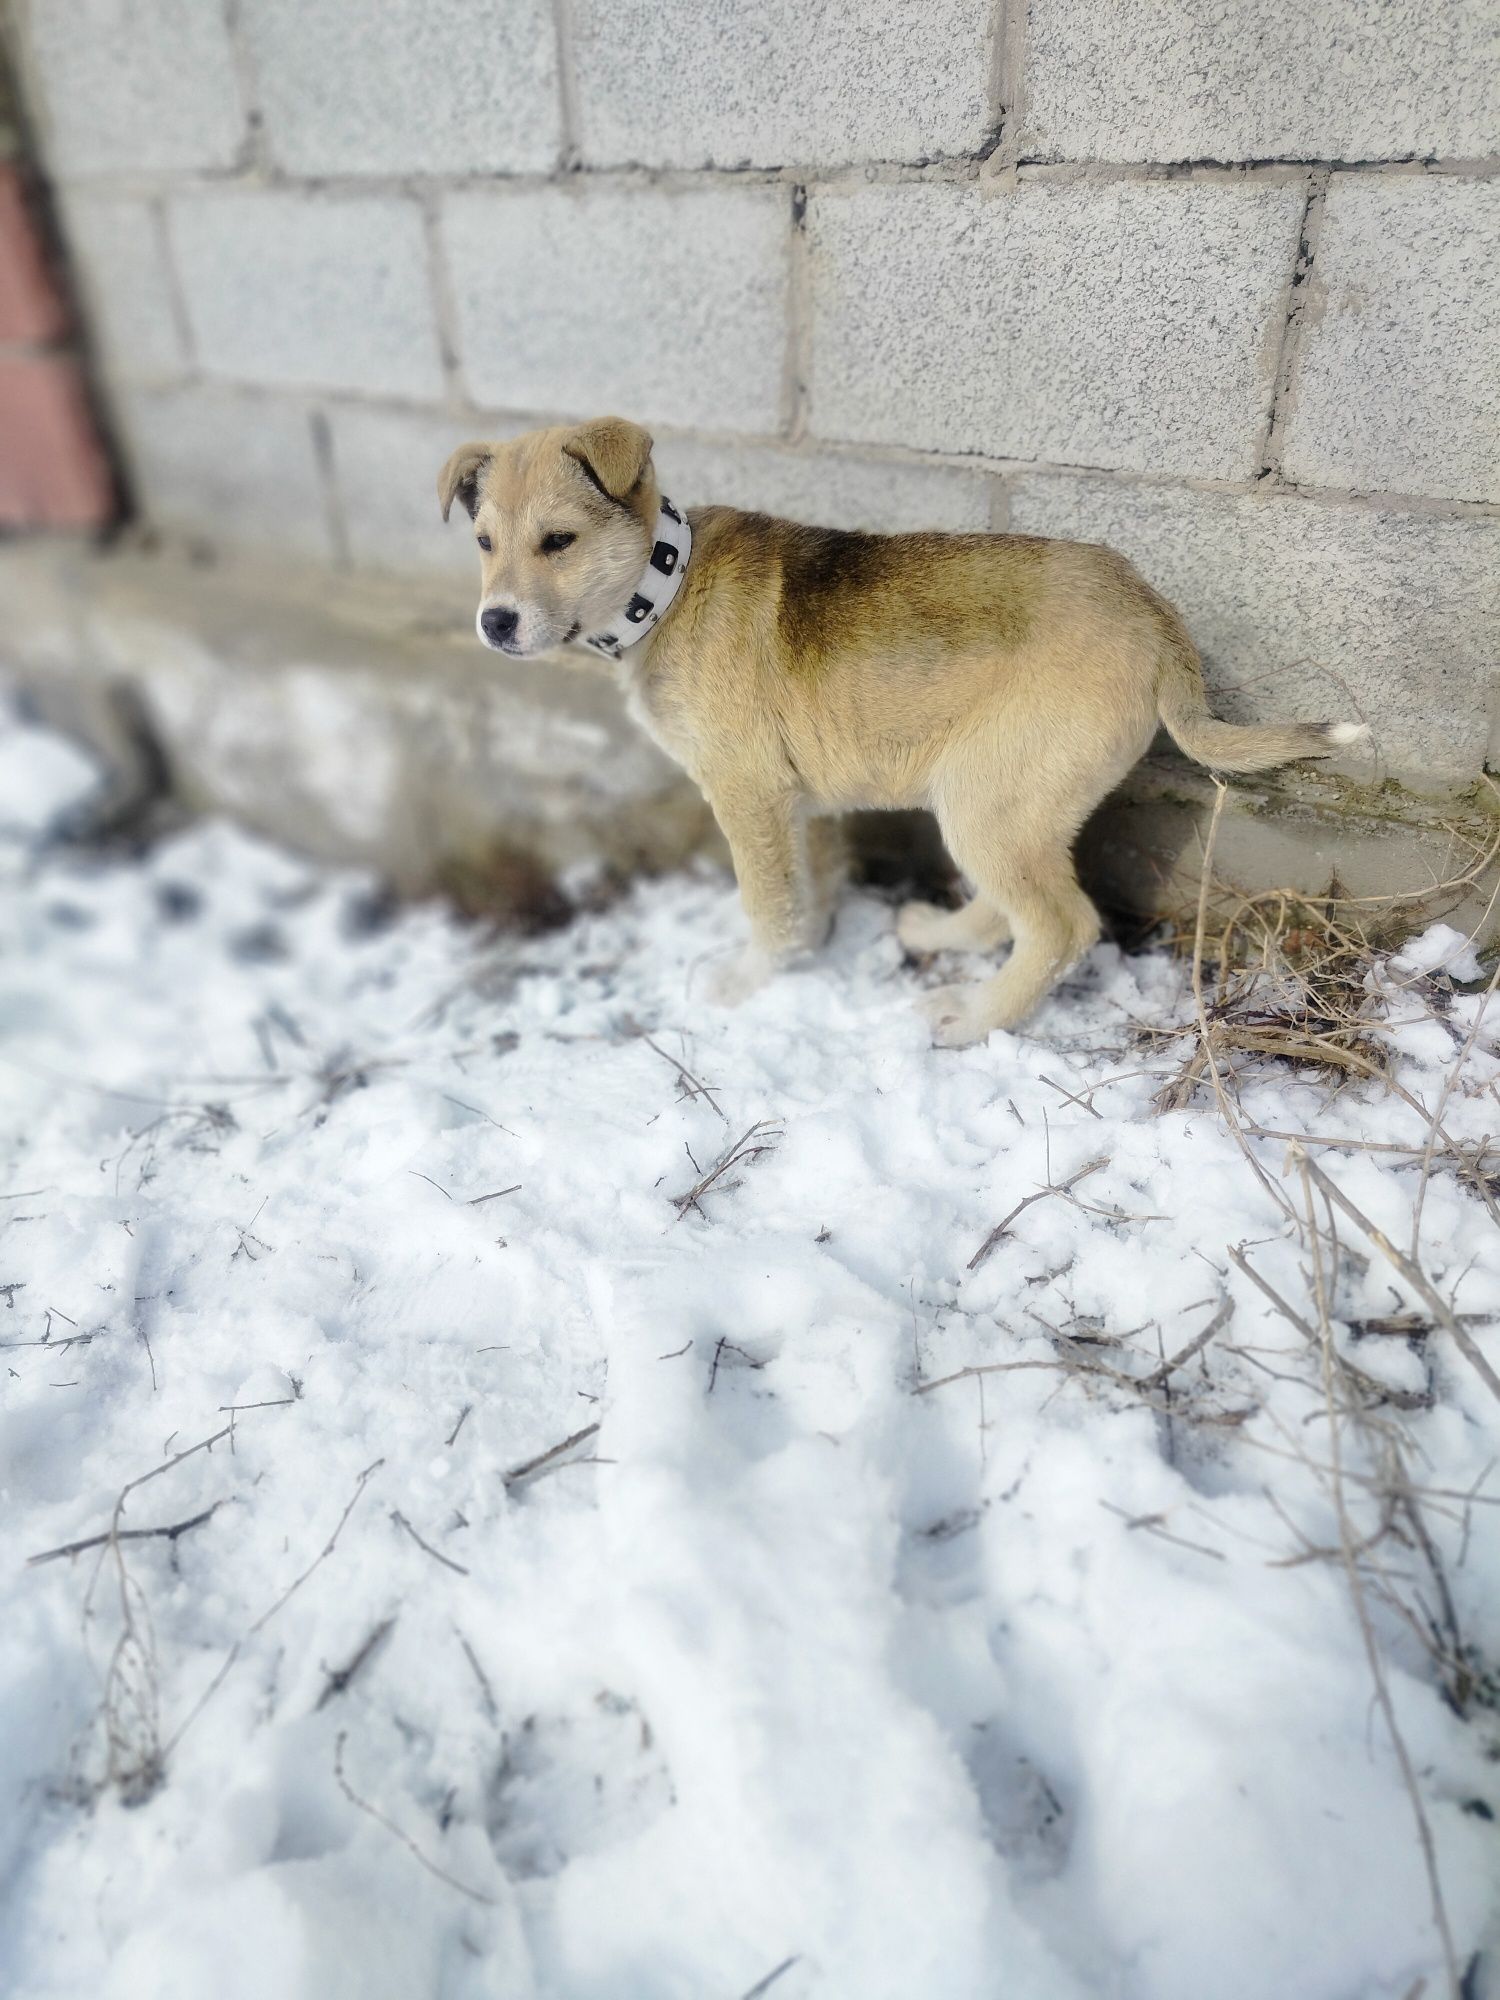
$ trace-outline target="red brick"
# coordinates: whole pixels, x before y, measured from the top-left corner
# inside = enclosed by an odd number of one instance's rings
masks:
[[[68,316],[25,202],[20,172],[14,165],[0,166],[0,343],[40,343],[56,338],[66,330]]]
[[[102,525],[112,514],[113,492],[109,469],[93,424],[77,362],[62,353],[0,358],[0,526],[15,528],[84,528]]]

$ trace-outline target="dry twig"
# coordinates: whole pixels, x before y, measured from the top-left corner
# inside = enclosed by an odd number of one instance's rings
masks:
[[[597,1434],[601,1425],[596,1422],[586,1426],[534,1457],[513,1468],[503,1476],[503,1485],[509,1490],[535,1476],[577,1446]]]
[[[988,1234],[969,1261],[967,1268],[972,1271],[982,1264],[1007,1233],[1011,1225],[1021,1213],[1035,1203],[1053,1196],[1069,1198],[1074,1187],[1109,1164],[1109,1156],[1103,1155],[1089,1161],[1060,1183],[1048,1183],[1018,1203]]]
[[[394,1614],[376,1625],[343,1667],[328,1672],[326,1683],[315,1706],[315,1712],[322,1710],[330,1700],[342,1695],[379,1649],[397,1622]]]
[[[401,1843],[428,1872],[465,1897],[484,1906],[493,1906],[496,1898],[462,1882],[422,1852],[414,1840],[381,1811],[355,1791],[346,1778],[343,1767],[343,1758],[347,1732],[341,1730],[335,1745],[334,1774],[340,1789],[349,1802],[376,1822]]]
[[[390,1518],[392,1522],[402,1528],[418,1546],[440,1563],[461,1576],[467,1576],[471,1573],[466,1567],[437,1550],[424,1539],[400,1510],[392,1509]]]
[[[90,1549],[118,1542],[159,1538],[174,1542],[182,1535],[210,1520],[227,1501],[222,1499],[189,1518],[175,1523],[144,1529],[120,1529],[114,1526],[107,1530],[30,1556],[27,1560],[28,1567],[35,1567],[65,1557],[72,1557]]]
[[[324,1546],[307,1566],[233,1644],[202,1694],[183,1719],[164,1748],[169,1756],[223,1683],[248,1644],[283,1608],[334,1551],[341,1534],[371,1477],[385,1462],[381,1457],[359,1474],[354,1491]]]
[[[728,1193],[742,1184],[738,1180],[726,1181],[723,1177],[735,1166],[751,1162],[774,1148],[782,1134],[774,1121],[760,1121],[753,1125],[722,1152],[692,1186],[682,1194],[670,1198],[680,1221],[691,1211],[708,1219],[701,1205],[702,1198],[710,1192]]]
[[[1293,1160],[1326,1198],[1341,1209],[1356,1224],[1418,1293],[1493,1394],[1500,1399],[1500,1377],[1462,1322],[1417,1264],[1396,1246],[1295,1143],[1289,1150]]]

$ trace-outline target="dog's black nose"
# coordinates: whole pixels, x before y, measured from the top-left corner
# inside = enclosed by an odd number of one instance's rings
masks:
[[[510,640],[516,632],[519,621],[519,613],[514,609],[507,607],[490,607],[483,612],[480,623],[484,634],[491,643],[498,645]]]

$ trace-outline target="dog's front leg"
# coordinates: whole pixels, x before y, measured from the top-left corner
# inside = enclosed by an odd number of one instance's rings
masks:
[[[709,790],[710,802],[731,849],[740,895],[750,926],[750,943],[731,958],[713,967],[706,984],[710,998],[722,1004],[735,1005],[765,983],[779,967],[815,946],[818,920],[811,888],[806,829],[799,799],[792,795],[759,796],[735,790]]]

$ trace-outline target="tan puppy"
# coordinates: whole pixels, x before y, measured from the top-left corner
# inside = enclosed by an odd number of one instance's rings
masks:
[[[737,1000],[825,936],[838,883],[838,839],[827,818],[855,808],[930,807],[975,897],[958,912],[910,903],[899,912],[898,936],[910,951],[1013,949],[996,977],[937,989],[920,1000],[939,1044],[959,1046],[1020,1023],[1099,935],[1098,915],[1074,877],[1071,846],[1088,815],[1147,749],[1160,722],[1186,754],[1223,772],[1251,772],[1338,749],[1365,734],[1357,724],[1234,727],[1209,715],[1197,652],[1176,612],[1112,549],[1008,534],[849,534],[715,506],[687,512],[692,543],[669,605],[648,610],[651,560],[662,561],[660,498],[647,432],[619,418],[459,447],[438,478],[444,519],[456,497],[472,517],[481,556],[480,637],[499,651],[525,658],[602,633],[610,647],[636,617],[644,632],[613,664],[635,716],[701,787],[729,841],[752,943],[716,982],[716,998]]]

